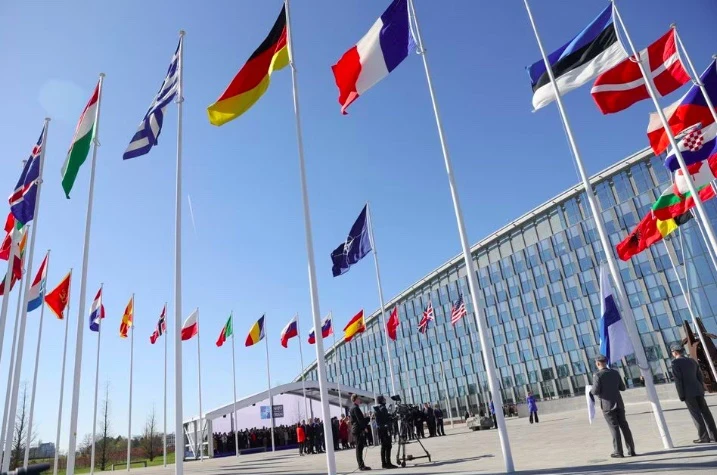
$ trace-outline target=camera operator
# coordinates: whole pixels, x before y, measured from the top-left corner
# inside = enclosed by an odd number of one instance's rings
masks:
[[[392,421],[386,406],[386,402],[385,397],[382,395],[377,398],[379,406],[375,408],[376,414],[376,419],[381,447],[381,456],[382,468],[387,469],[398,468],[391,463],[391,452],[392,444],[391,435]]]
[[[360,408],[361,400],[357,394],[352,394],[351,399],[354,405],[350,412],[352,427],[352,432],[356,441],[356,458],[358,465],[360,471],[364,471],[371,470],[371,468],[365,465],[363,458],[363,452],[366,445],[366,432],[369,427],[369,419],[364,416]]]

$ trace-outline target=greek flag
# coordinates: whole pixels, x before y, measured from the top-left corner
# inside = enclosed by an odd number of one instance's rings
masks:
[[[159,90],[137,130],[123,156],[125,160],[133,158],[147,154],[153,146],[158,144],[158,138],[161,132],[165,110],[168,104],[176,98],[178,89],[179,79],[179,70],[178,65],[180,52],[182,45],[182,39],[181,37],[177,48],[173,56],[165,78]]]

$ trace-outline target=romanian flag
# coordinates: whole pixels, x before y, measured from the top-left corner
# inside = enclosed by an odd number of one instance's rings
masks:
[[[260,341],[265,338],[264,320],[265,316],[263,315],[251,328],[248,334],[245,342],[245,346],[248,347],[252,346]]]
[[[364,314],[363,309],[353,317],[344,328],[344,341],[349,342],[355,335],[359,333],[363,333],[366,329],[364,319]]]
[[[121,323],[119,332],[121,338],[127,338],[129,330],[133,325],[134,301],[134,295],[128,303],[124,312]]]
[[[289,58],[287,42],[287,25],[285,8],[282,8],[279,16],[267,37],[251,56],[216,102],[207,108],[210,124],[220,126],[240,116],[256,103],[269,87],[272,72],[286,67],[289,63]]]

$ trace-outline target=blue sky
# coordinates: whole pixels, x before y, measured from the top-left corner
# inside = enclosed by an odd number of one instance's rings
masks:
[[[274,382],[289,382],[299,371],[296,341],[285,351],[279,344],[279,331],[297,311],[305,334],[311,326],[304,233],[289,69],[277,72],[266,95],[243,117],[218,129],[209,124],[205,112],[270,29],[281,7],[280,0],[142,2],[5,2],[0,9],[0,51],[2,104],[0,142],[4,144],[0,187],[9,194],[47,116],[51,116],[35,267],[44,249],[52,249],[48,284],[53,287],[71,266],[75,268],[62,445],[66,449],[89,167],[82,169],[70,201],[63,198],[58,175],[77,120],[101,71],[105,73],[86,309],[101,281],[105,284],[106,319],[102,345],[101,380],[110,382],[114,434],[127,434],[129,345],[117,333],[122,312],[133,291],[136,295],[136,323],[133,432],[138,435],[151,408],[162,410],[162,346],[147,341],[165,301],[173,301],[173,255],[176,110],[170,106],[160,144],[147,156],[123,163],[121,156],[161,82],[181,29],[185,29],[184,191],[191,196],[197,225],[194,232],[184,197],[184,315],[199,305],[205,410],[229,402],[232,394],[230,348],[215,348],[214,342],[231,309],[240,346],[252,322],[266,312]],[[379,306],[372,263],[366,260],[338,279],[331,278],[329,254],[344,238],[364,202],[371,200],[385,294],[389,299],[460,251],[455,221],[422,65],[419,56],[412,56],[341,116],[330,66],[363,35],[388,4],[388,0],[294,0],[292,12],[321,308],[323,315],[332,310],[339,328],[362,307],[371,312]],[[477,241],[578,181],[554,105],[532,114],[530,86],[523,67],[540,58],[522,1],[416,1],[471,242]],[[564,98],[588,172],[594,173],[647,145],[644,132],[651,105],[645,101],[616,116],[601,116],[585,87]],[[635,42],[641,49],[676,23],[700,72],[717,50],[717,6],[710,0],[647,0],[620,1],[620,7]],[[63,324],[46,312],[35,427],[42,441],[54,441],[62,345]],[[547,50],[555,49],[587,24],[606,5],[604,1],[541,0],[532,5]],[[91,431],[96,336],[85,331],[78,439]],[[249,394],[265,389],[264,348],[237,348],[238,393]],[[195,341],[184,346],[184,415],[197,414]],[[39,313],[29,315],[22,380],[31,381]],[[12,327],[9,323],[0,368],[0,381],[5,382]],[[315,349],[304,346],[307,364]],[[14,318],[14,297],[8,314]]]

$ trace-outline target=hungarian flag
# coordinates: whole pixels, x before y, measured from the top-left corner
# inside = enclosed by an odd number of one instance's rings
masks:
[[[397,329],[400,323],[398,316],[397,307],[394,307],[387,322],[386,321],[387,333],[391,340],[396,341],[397,337]]]
[[[122,318],[120,327],[119,332],[121,338],[127,338],[129,330],[133,325],[134,303],[134,295],[128,303],[125,310]]]
[[[54,289],[48,293],[45,299],[45,303],[56,316],[60,320],[64,319],[64,311],[67,306],[69,301],[71,280],[71,270]]]
[[[254,345],[260,341],[265,338],[264,323],[265,316],[263,315],[251,328],[248,334],[245,342],[245,346],[249,347]]]
[[[635,57],[631,56],[609,70],[597,77],[591,92],[598,107],[603,114],[615,113],[626,109],[635,103],[650,97],[643,77]],[[690,81],[690,76],[686,71],[680,59],[676,44],[674,28],[645,49],[639,52],[637,59],[651,77],[655,89],[661,97],[670,93]]]
[[[673,134],[677,135],[694,125],[699,124],[704,128],[715,122],[707,104],[706,100],[699,86],[693,84],[685,96],[663,110]],[[670,145],[667,135],[657,112],[650,113],[647,133],[650,144],[656,155],[665,151]],[[701,76],[700,80],[713,104],[717,103],[717,62],[713,61]]]
[[[159,337],[165,333],[166,333],[166,304],[162,311],[156,327],[151,336],[150,337],[150,343],[155,344]]]
[[[198,313],[199,311],[197,307],[187,318],[184,322],[181,331],[181,340],[185,341],[189,340],[198,334]]]
[[[364,318],[364,312],[362,308],[348,323],[344,329],[344,342],[350,342],[356,334],[363,333],[366,329]]]
[[[62,187],[68,199],[80,168],[85,162],[95,135],[95,128],[98,110],[99,90],[99,81],[93,93],[93,94],[84,109],[76,127],[75,133],[61,172],[62,176]]]
[[[242,115],[257,102],[269,87],[271,74],[276,70],[280,70],[289,64],[289,57],[287,43],[286,13],[283,7],[269,34],[236,75],[219,99],[207,108],[209,120],[212,125],[220,126]]]
[[[102,301],[102,286],[98,291],[92,304],[91,309],[89,320],[89,329],[92,331],[99,332],[100,328],[101,319],[105,319],[105,310]]]
[[[28,298],[27,311],[30,312],[41,306],[43,301],[46,290],[47,267],[49,256],[49,251],[44,259],[28,292]]]
[[[652,212],[648,213],[627,238],[626,238],[616,246],[617,253],[621,260],[627,261],[632,257],[648,248],[650,246],[660,241],[683,224],[689,221],[693,216],[688,210],[687,212],[674,218],[663,220],[657,219]]]
[[[298,336],[298,321],[296,315],[284,328],[281,333],[281,344],[284,348],[288,348],[288,341],[292,338]]]
[[[218,338],[216,342],[216,347],[221,347],[233,333],[233,317],[231,314],[225,325],[222,329]]]

